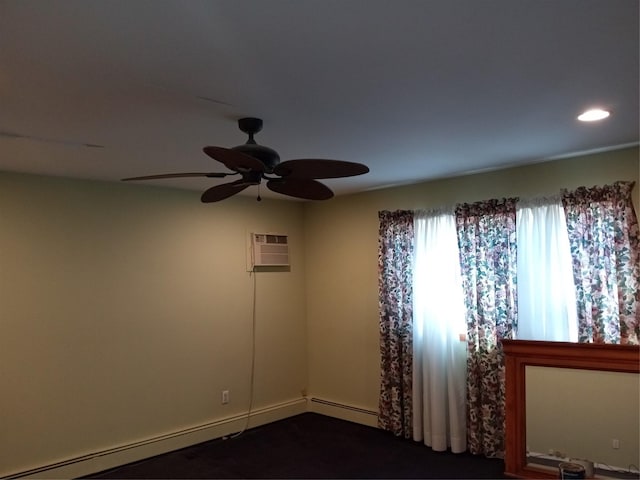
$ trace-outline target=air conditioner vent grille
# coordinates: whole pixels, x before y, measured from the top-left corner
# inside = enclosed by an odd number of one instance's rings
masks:
[[[289,253],[288,238],[286,235],[267,234],[253,233],[252,238],[253,266],[289,266]]]

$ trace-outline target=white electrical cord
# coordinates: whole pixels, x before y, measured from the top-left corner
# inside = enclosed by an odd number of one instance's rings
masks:
[[[253,406],[255,371],[256,343],[256,273],[254,266],[250,273],[253,278],[253,292],[252,309],[251,342],[252,344],[250,381],[249,398],[249,405],[247,414],[245,424],[241,431],[227,437],[222,437],[225,439],[238,437],[246,431],[248,427]]]

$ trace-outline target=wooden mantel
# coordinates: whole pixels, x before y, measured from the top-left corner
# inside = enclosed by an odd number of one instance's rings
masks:
[[[640,373],[640,347],[627,345],[596,344],[518,340],[502,340],[505,357],[506,376],[505,381],[505,411],[506,419],[505,442],[505,475],[517,478],[557,478],[558,475],[544,469],[527,464],[526,453],[526,366],[535,366],[568,368],[635,373]]]

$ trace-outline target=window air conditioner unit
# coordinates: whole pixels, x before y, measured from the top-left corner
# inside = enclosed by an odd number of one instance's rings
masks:
[[[252,259],[254,267],[269,266],[289,266],[289,256],[288,237],[285,235],[270,234],[252,233]]]

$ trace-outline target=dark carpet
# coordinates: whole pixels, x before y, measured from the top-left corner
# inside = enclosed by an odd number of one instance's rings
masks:
[[[345,478],[442,478],[503,478],[504,461],[465,453],[435,452],[421,443],[400,439],[387,432],[374,428],[313,413],[307,413],[249,430],[235,438],[214,440],[92,475],[86,478],[119,479],[146,478],[150,479],[225,478],[322,478],[326,479]]]

